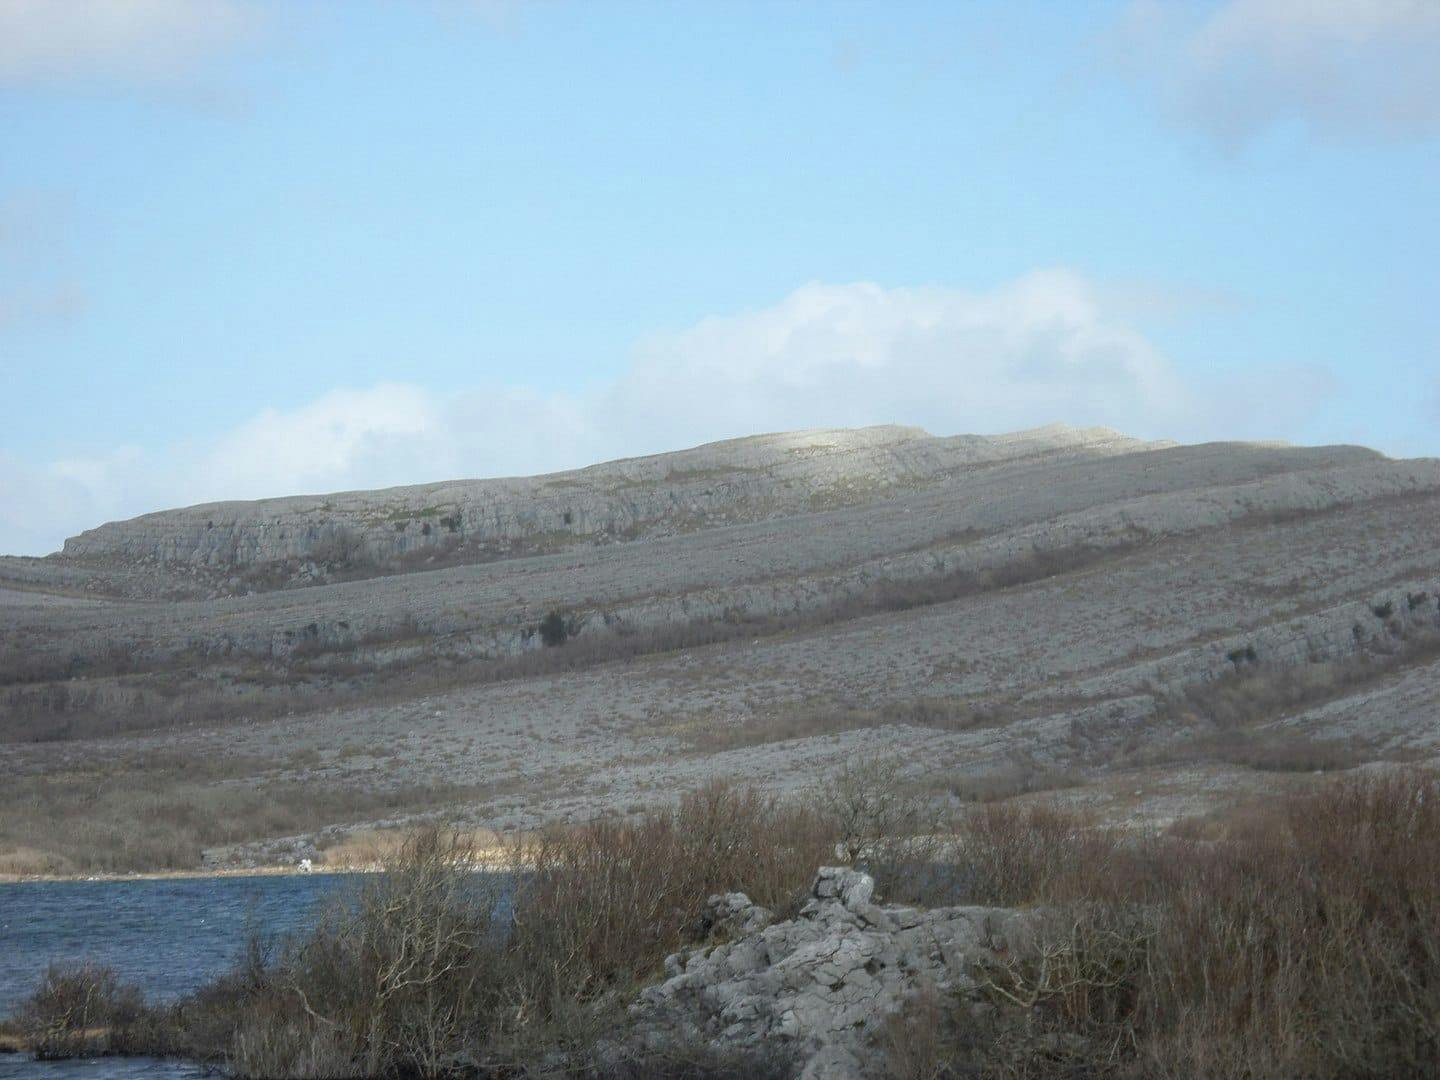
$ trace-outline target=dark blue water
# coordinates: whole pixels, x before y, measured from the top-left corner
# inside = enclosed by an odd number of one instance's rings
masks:
[[[0,1015],[7,1015],[32,990],[48,964],[90,960],[113,968],[122,981],[137,983],[151,1001],[165,1001],[187,993],[234,964],[251,930],[267,936],[280,936],[311,924],[318,902],[356,886],[356,875],[319,874],[164,880],[0,884]],[[27,1080],[128,1080],[135,1077],[190,1077],[203,1075],[199,1069],[181,1064],[117,1059],[40,1064],[15,1055],[0,1055],[0,1078],[23,1077]]]
[[[59,1062],[34,1062],[23,1056],[0,1054],[0,1078],[7,1080],[153,1080],[199,1080],[203,1078],[215,1080],[216,1074],[196,1066],[178,1062],[133,1058],[78,1059]]]

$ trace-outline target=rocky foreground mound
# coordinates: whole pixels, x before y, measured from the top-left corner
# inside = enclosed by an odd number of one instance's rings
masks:
[[[812,887],[812,897],[795,920],[780,922],[740,892],[710,898],[715,934],[739,936],[719,946],[694,948],[667,958],[668,980],[646,990],[632,1011],[644,1038],[658,1047],[676,1039],[700,1041],[721,1052],[745,1051],[769,1043],[795,1051],[807,1080],[863,1077],[867,1045],[906,1001],[927,990],[973,999],[979,1008],[985,977],[1004,957],[1033,950],[1039,915],[1007,908],[967,907],[920,909],[874,904],[874,880],[859,871],[835,867],[820,869]]]

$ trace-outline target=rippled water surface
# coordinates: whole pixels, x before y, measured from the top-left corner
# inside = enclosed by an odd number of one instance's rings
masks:
[[[35,1062],[17,1055],[0,1055],[0,1078],[31,1080],[136,1080],[187,1080],[216,1075],[197,1066],[177,1062],[142,1059],[103,1058],[97,1059],[81,1059],[59,1062]]]
[[[7,1014],[31,991],[48,963],[92,960],[113,967],[122,980],[140,984],[151,1001],[163,1001],[189,992],[233,963],[251,930],[273,936],[304,927],[312,918],[317,902],[339,890],[354,888],[356,876],[320,874],[192,879],[0,884],[0,1015]],[[118,1080],[140,1077],[192,1077],[204,1074],[193,1066],[140,1060],[105,1059],[40,1065],[16,1055],[0,1055],[0,1078]]]

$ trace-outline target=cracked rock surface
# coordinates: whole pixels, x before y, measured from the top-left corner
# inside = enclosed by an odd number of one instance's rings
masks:
[[[781,922],[737,892],[711,898],[712,925],[719,931],[740,928],[741,936],[721,945],[691,948],[666,960],[668,980],[645,990],[631,1010],[643,1039],[654,1044],[676,1037],[703,1040],[719,1050],[741,1049],[777,1039],[797,1050],[806,1079],[864,1077],[862,1050],[884,1021],[922,988],[962,994],[977,992],[982,971],[1005,954],[1029,949],[1038,923],[1035,913],[987,907],[907,908],[873,903],[874,882],[868,875],[848,868],[826,867],[817,872],[810,899],[795,919]]]
[[[1440,546],[1440,460],[1391,460],[1364,448],[1232,443],[1174,446],[1075,428],[939,439],[908,428],[775,434],[557,475],[196,507],[98,527],[47,559],[0,558],[0,768],[21,782],[0,793],[0,848],[48,825],[29,783],[136,790],[175,782],[207,799],[250,788],[282,807],[324,795],[343,809],[310,824],[260,815],[195,852],[195,866],[291,864],[335,836],[398,827],[432,814],[498,832],[644,811],[726,778],[801,798],[848,762],[891,756],[945,808],[958,809],[979,788],[1058,802],[1127,827],[1159,827],[1310,782],[1305,772],[1254,767],[1245,752],[1217,751],[1211,706],[1191,706],[1242,685],[1298,687],[1255,708],[1246,747],[1298,746],[1335,762],[1440,761]],[[347,528],[355,564],[329,572],[320,554]],[[538,625],[561,613],[569,638],[548,654]]]

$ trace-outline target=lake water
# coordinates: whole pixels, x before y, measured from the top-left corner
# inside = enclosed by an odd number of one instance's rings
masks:
[[[318,901],[356,885],[357,875],[316,874],[192,879],[0,884],[0,1015],[8,1015],[33,989],[48,964],[91,960],[114,968],[121,980],[138,984],[151,1002],[168,1000],[189,992],[233,964],[251,931],[277,936],[309,925]],[[139,1060],[107,1059],[40,1064],[18,1055],[0,1055],[0,1078],[24,1077],[28,1080],[127,1080],[138,1077],[197,1077],[205,1074],[194,1066]]]

